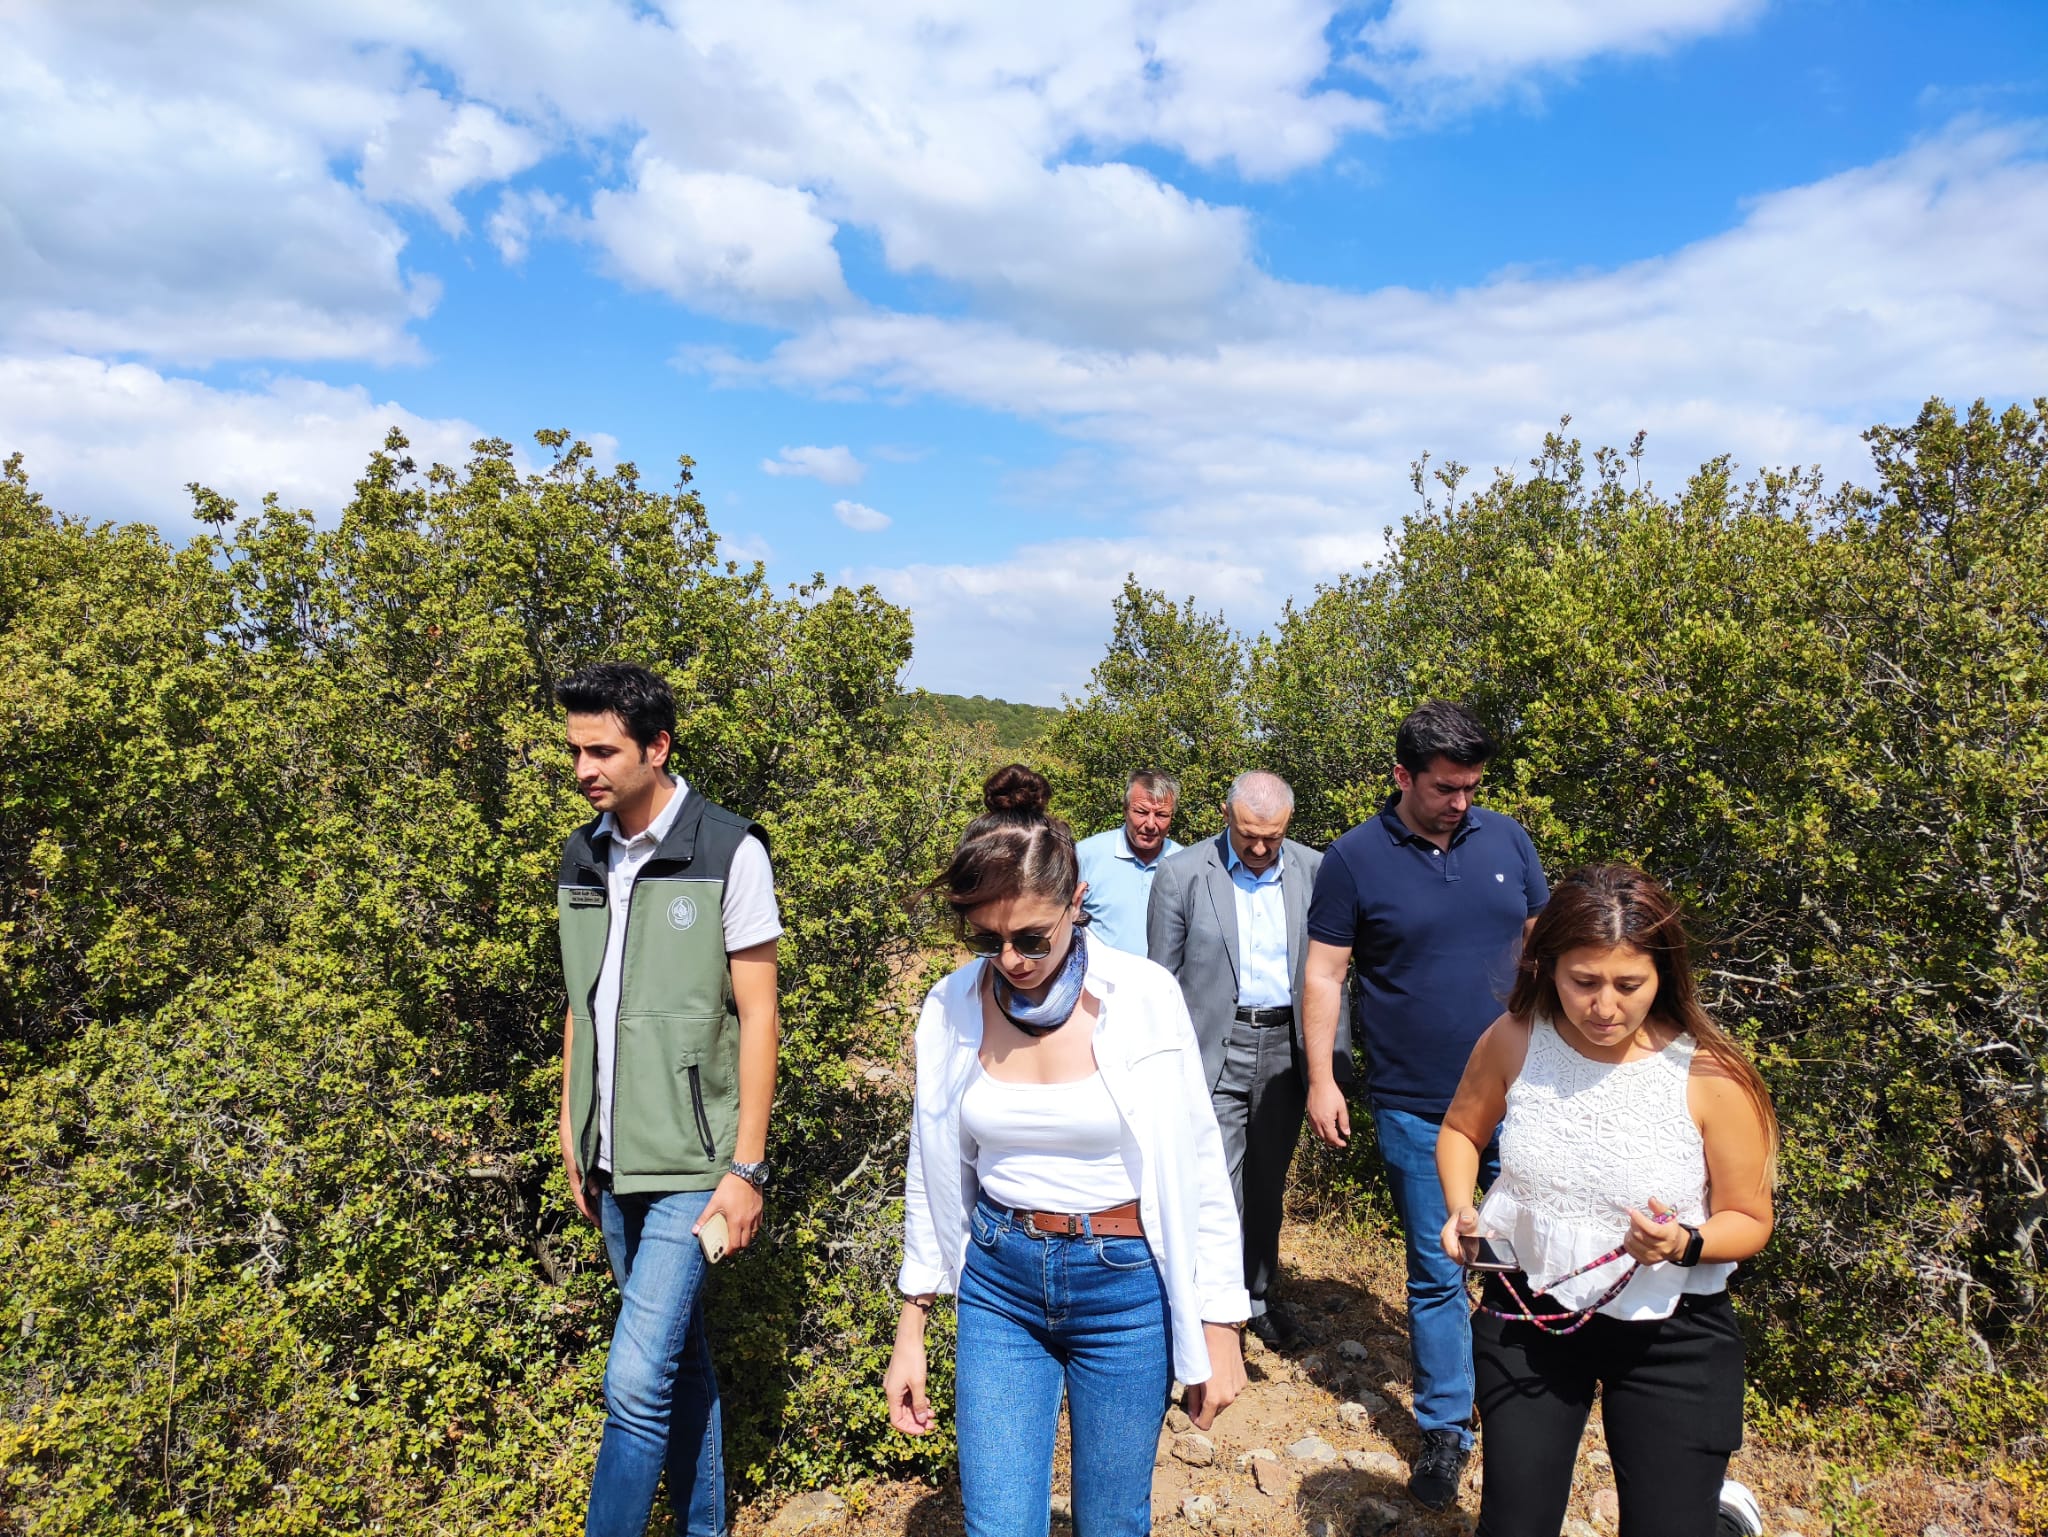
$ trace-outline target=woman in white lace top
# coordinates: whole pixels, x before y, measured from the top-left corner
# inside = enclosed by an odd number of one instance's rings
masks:
[[[1482,1236],[1510,1269],[1488,1273],[1472,1337],[1484,1467],[1480,1537],[1556,1537],[1566,1513],[1577,1450],[1596,1387],[1620,1500],[1620,1537],[1714,1537],[1727,1462],[1741,1441],[1742,1343],[1725,1290],[1736,1263],[1758,1253],[1770,1236],[1776,1124],[1766,1087],[1737,1044],[1706,1015],[1698,1000],[1678,907],[1655,880],[1633,867],[1603,864],[1561,880],[1526,940],[1508,1010],[1477,1043],[1440,1133],[1437,1158],[1450,1219],[1442,1233],[1446,1252],[1469,1263]],[[1473,1205],[1481,1152],[1499,1133],[1501,1173],[1481,1204]]]

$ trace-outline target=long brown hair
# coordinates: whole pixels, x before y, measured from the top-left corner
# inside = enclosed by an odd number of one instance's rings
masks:
[[[1559,880],[1523,946],[1507,1009],[1520,1019],[1558,1018],[1563,1014],[1555,978],[1558,958],[1580,947],[1607,948],[1626,944],[1652,959],[1659,981],[1652,1014],[1689,1035],[1742,1085],[1767,1133],[1773,1176],[1779,1131],[1768,1088],[1740,1045],[1712,1019],[1700,1003],[1690,955],[1690,944],[1679,907],[1662,885],[1646,872],[1626,864],[1610,863],[1584,866]]]
[[[1072,832],[1064,821],[1049,814],[1050,787],[1045,777],[1020,764],[1010,764],[991,773],[984,784],[985,813],[968,825],[946,870],[936,883],[959,920],[968,909],[1019,894],[1045,897],[1070,904],[1079,881],[1078,857]]]

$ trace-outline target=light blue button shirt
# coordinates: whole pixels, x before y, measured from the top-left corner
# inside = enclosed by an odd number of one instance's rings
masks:
[[[1234,885],[1239,942],[1239,1006],[1246,1008],[1284,1007],[1293,1004],[1282,877],[1284,851],[1266,871],[1256,875],[1244,864],[1226,832],[1227,870]]]
[[[1160,862],[1182,846],[1169,838],[1163,841],[1161,852],[1151,863],[1141,863],[1128,843],[1121,825],[1078,842],[1080,878],[1089,886],[1082,905],[1090,917],[1090,934],[1110,947],[1140,956],[1147,955],[1146,918],[1152,884]]]

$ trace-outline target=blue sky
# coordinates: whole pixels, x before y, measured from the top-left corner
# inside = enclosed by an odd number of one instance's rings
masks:
[[[1927,395],[2032,399],[2048,377],[2048,5],[1847,0],[1395,0],[1342,10],[1307,3],[578,5],[414,3],[128,6],[104,0],[18,12],[0,91],[0,451],[24,449],[33,481],[66,510],[190,531],[183,483],[198,478],[252,504],[269,488],[330,518],[387,424],[402,423],[426,456],[458,461],[470,439],[566,425],[661,483],[686,452],[721,534],[777,577],[871,581],[918,616],[917,685],[1051,703],[1084,685],[1125,571],[1256,627],[1374,551],[1409,502],[1407,463],[1424,450],[1484,467],[1523,461],[1562,412],[1594,442],[1649,432],[1652,474],[1669,485],[1710,454],[1860,474],[1862,427],[1909,416]]]

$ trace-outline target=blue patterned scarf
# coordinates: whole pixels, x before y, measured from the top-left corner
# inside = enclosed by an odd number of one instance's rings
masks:
[[[1076,926],[1065,964],[1037,1004],[1030,1003],[1008,982],[999,969],[994,969],[994,996],[1001,1013],[1016,1027],[1033,1036],[1048,1035],[1063,1026],[1075,1012],[1082,993],[1086,970],[1086,940],[1084,930]]]

